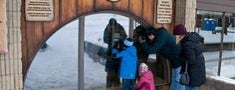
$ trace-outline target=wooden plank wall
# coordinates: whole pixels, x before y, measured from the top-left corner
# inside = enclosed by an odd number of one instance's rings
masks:
[[[21,11],[22,12],[21,19],[22,44],[22,55],[23,71],[24,79],[27,74],[27,72],[34,57],[39,50],[41,45],[60,28],[71,21],[76,19],[80,16],[81,16],[108,11],[112,13],[117,13],[128,17],[132,17],[137,21],[145,25],[157,27],[161,25],[162,26],[166,27],[169,31],[171,31],[174,24],[174,14],[172,18],[172,23],[168,24],[161,24],[155,23],[157,0],[120,0],[120,2],[115,3],[111,3],[106,0],[54,0],[54,20],[49,22],[26,21],[24,8],[25,0],[22,0],[22,4]],[[175,6],[175,0],[173,0],[173,10]]]

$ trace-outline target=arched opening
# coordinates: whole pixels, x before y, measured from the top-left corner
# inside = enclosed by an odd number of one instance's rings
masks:
[[[162,26],[166,27],[170,33],[175,23],[174,18],[171,23],[166,23],[160,24],[162,23],[157,23],[156,18],[157,20],[156,12],[157,0],[151,0],[143,2],[141,1],[131,0],[129,1],[123,0],[116,3],[111,3],[106,0],[88,0],[90,1],[84,0],[73,0],[67,1],[65,0],[53,1],[54,10],[54,19],[51,21],[27,21],[26,18],[26,13],[24,12],[25,8],[25,0],[22,0],[21,13],[22,13],[21,17],[21,21],[22,43],[22,68],[23,78],[25,78],[27,74],[27,72],[34,57],[40,48],[51,35],[52,35],[60,28],[71,21],[89,14],[99,13],[102,12],[106,12],[117,13],[134,19],[140,23],[145,25],[148,26],[154,26],[152,27]],[[175,2],[172,2],[172,7],[175,7]],[[173,17],[174,17],[174,10],[171,11],[173,11],[172,16]]]
[[[101,78],[106,79],[106,75],[95,76],[91,77],[87,77],[87,76],[92,75],[98,75],[94,73],[97,72],[101,72],[102,74],[106,74],[105,70],[100,68],[104,68],[104,64],[105,60],[103,58],[97,57],[97,47],[102,47],[107,48],[107,45],[104,44],[102,38],[103,38],[103,34],[105,27],[108,23],[109,18],[116,18],[119,23],[124,27],[128,36],[131,34],[129,33],[134,33],[134,31],[129,31],[130,29],[130,17],[121,16],[121,14],[117,14],[105,13],[102,12],[101,14],[90,14],[86,16],[85,17],[85,39],[84,37],[85,42],[84,63],[83,62],[85,69],[84,76],[85,80],[85,89],[91,88],[95,88],[99,87],[103,88],[106,86],[100,86],[94,87],[95,85],[94,86],[95,79],[98,79],[99,83]],[[155,81],[156,85],[158,87],[162,85],[168,85],[170,80],[169,77],[169,66],[167,61],[162,59],[159,56],[156,61],[156,56],[152,56],[155,57],[148,61],[148,64],[154,72],[155,76],[157,77]],[[64,28],[69,30],[70,28],[66,28],[67,26],[78,26],[78,20],[74,20],[74,21],[69,23],[69,24],[64,26],[55,33],[51,38],[52,40],[55,35],[59,39],[55,39],[62,41],[59,43],[63,43],[64,40],[69,41],[73,40],[73,42],[75,42],[74,39],[78,38],[78,36],[74,36],[74,34],[78,35],[78,28],[79,27],[73,28],[71,30],[75,29],[77,32],[68,34],[62,30],[64,29]],[[33,76],[34,79],[36,75],[36,80],[42,77],[41,80],[47,80],[50,82],[50,77],[44,76],[45,74],[54,73],[52,72],[47,73],[42,71],[40,72],[36,72],[41,74],[41,76],[33,74],[26,76],[28,77]],[[65,50],[67,51],[71,49],[71,50],[75,50],[79,52],[76,47],[75,49],[70,47],[71,46],[64,46]],[[49,52],[47,51],[45,52],[39,52],[35,58],[37,61],[38,57],[37,56],[44,56],[42,55]],[[136,22],[132,25],[133,29],[139,25],[141,24],[136,21],[133,22]],[[53,47],[50,42],[50,38],[48,41],[47,39],[47,43],[49,46],[49,51]],[[60,56],[64,56],[68,54],[74,54],[78,55],[78,54],[71,52],[63,52],[64,54]],[[49,65],[48,63],[50,63],[47,58],[44,58],[44,64]],[[99,66],[94,68],[96,69],[99,68],[97,71],[92,72],[93,68],[90,68],[93,66]],[[64,68],[57,68],[60,72],[63,72],[63,70],[67,72]],[[61,54],[60,51],[56,51],[58,52],[53,52],[57,55]],[[57,58],[60,59],[64,59],[64,62],[67,62],[66,58],[60,57],[62,58]],[[89,88],[89,83],[93,83],[93,87],[90,87]],[[66,36],[71,36],[69,35],[73,36],[73,38],[70,38],[72,37],[66,39]],[[29,90],[30,86],[27,86],[27,77],[26,80],[26,86]],[[90,63],[86,64],[89,59],[93,61],[88,61],[88,62],[92,62],[92,64]],[[31,64],[31,68],[33,68],[35,64]],[[61,77],[60,76],[59,74],[53,74],[58,76],[57,77]],[[106,83],[107,82],[101,82],[102,85]],[[74,46],[74,43],[73,43],[69,43],[67,44],[71,44]],[[75,58],[72,59],[75,64],[74,59],[79,60]],[[32,78],[28,78],[29,80],[33,80]],[[74,67],[73,66],[73,71],[74,69],[78,67]],[[81,43],[77,42],[75,44],[79,44]],[[145,23],[144,26],[148,27]],[[54,63],[57,63],[55,62],[59,60],[55,60]],[[37,64],[42,66],[43,64]],[[56,69],[56,65],[58,64],[54,64]],[[57,33],[60,34],[58,37]],[[53,64],[53,59],[51,61]],[[44,67],[47,71],[49,68],[47,69]],[[53,86],[56,88],[56,85]],[[74,24],[70,25],[70,23]],[[50,67],[54,67],[53,65]],[[88,85],[87,87],[86,85],[87,83]],[[34,63],[37,62],[36,60]],[[31,71],[30,69],[29,74]],[[88,17],[93,17],[91,18]],[[58,54],[55,53],[60,53]],[[98,62],[99,64],[96,63]],[[68,78],[69,79],[72,77]],[[87,81],[88,78],[88,83]],[[104,81],[106,80],[101,80]]]
[[[133,0],[123,0],[115,3],[111,3],[106,0],[72,0],[68,1],[64,0],[55,0],[57,1],[53,1],[54,10],[54,20],[48,22],[44,21],[27,21],[26,18],[26,13],[24,12],[25,8],[26,7],[22,6],[21,26],[22,34],[22,43],[23,41],[22,47],[23,78],[25,79],[28,70],[32,62],[34,57],[39,50],[40,48],[46,41],[49,38],[63,26],[68,23],[79,18],[79,42],[78,48],[79,52],[78,54],[79,68],[79,81],[81,82],[78,87],[82,90],[84,86],[83,79],[84,58],[83,52],[84,54],[84,45],[88,45],[84,42],[84,24],[86,15],[94,14],[99,13],[106,13],[106,12],[118,14],[128,17],[134,20],[147,27],[150,26],[154,27],[163,26],[167,28],[170,33],[175,23],[174,19],[171,20],[171,22],[165,23],[158,23],[157,20],[157,4],[158,0],[139,1]],[[167,60],[162,60],[164,61],[164,65],[162,66],[165,66],[163,71],[167,71],[162,76],[164,77],[166,81],[162,84],[160,85],[168,85],[170,80],[169,67]],[[175,3],[176,2],[172,1],[170,6],[175,7]],[[174,17],[174,11],[172,8],[172,12],[171,16]],[[22,4],[24,5],[26,0],[22,0]],[[131,29],[134,29],[133,25],[130,29],[133,32]],[[155,59],[159,59],[161,58],[157,58]]]

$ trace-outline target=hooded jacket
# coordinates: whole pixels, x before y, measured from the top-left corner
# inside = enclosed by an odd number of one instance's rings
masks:
[[[154,79],[153,74],[150,70],[145,72],[141,75],[139,82],[138,83],[137,85],[136,83],[135,89],[138,90],[155,90]]]
[[[189,32],[191,33],[186,33],[185,37],[180,41],[181,46],[182,48],[180,56],[181,60],[186,61],[184,60],[188,61],[188,71],[190,79],[190,85],[188,86],[192,86],[197,87],[204,83],[206,79],[206,77],[205,72],[206,74],[205,67],[205,61],[204,57],[202,53],[203,53],[203,46],[204,38],[199,35],[198,33],[194,32]],[[183,69],[181,70],[185,70],[184,67],[182,67]]]
[[[109,21],[109,22],[104,31],[104,35],[103,37],[104,43],[108,44],[108,50],[107,50],[108,52],[106,53],[111,54],[111,51],[114,45],[115,40],[119,40],[120,39],[124,40],[127,36],[124,28],[118,23],[117,23],[116,19],[111,18]]]
[[[136,78],[137,62],[138,62],[137,59],[137,51],[135,47],[136,46],[131,45],[133,46],[129,46],[125,49],[115,55],[116,54],[112,55],[116,58],[122,58],[120,66],[120,72],[119,74],[121,78],[126,79],[134,79]]]
[[[142,48],[149,54],[154,54],[159,53],[170,61],[172,68],[177,68],[182,65],[181,64],[179,56],[181,48],[179,44],[178,46],[176,43],[176,39],[175,36],[174,36],[167,32],[165,28],[161,28],[154,30],[153,34],[155,37],[154,41],[152,43],[146,42],[142,43]]]

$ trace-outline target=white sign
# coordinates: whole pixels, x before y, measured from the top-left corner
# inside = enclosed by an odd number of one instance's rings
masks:
[[[172,0],[158,0],[157,11],[157,23],[171,23],[172,17]]]
[[[26,0],[25,5],[26,3],[25,7],[26,19],[28,21],[52,21],[54,17],[54,9],[53,11],[54,7],[53,0]]]
[[[1,11],[0,16],[0,53],[4,53],[7,52],[7,33],[6,20],[7,22],[6,13],[6,1],[4,0],[0,0],[0,13]]]

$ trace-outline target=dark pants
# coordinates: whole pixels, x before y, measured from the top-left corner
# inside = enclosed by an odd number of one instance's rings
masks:
[[[123,79],[122,82],[122,90],[134,90],[135,80],[136,79]]]
[[[106,61],[105,70],[107,73],[106,83],[106,87],[120,86],[120,79],[118,74],[120,61],[118,60],[111,59]]]

